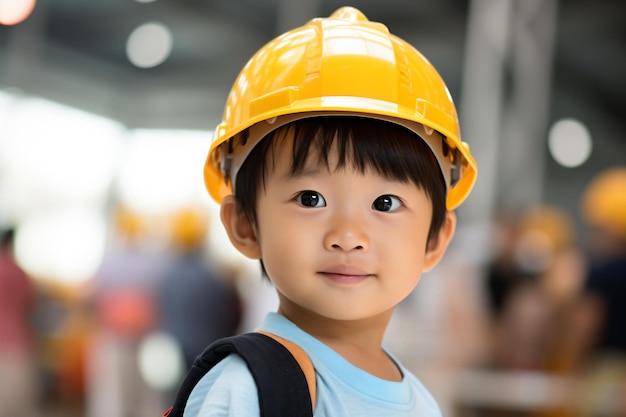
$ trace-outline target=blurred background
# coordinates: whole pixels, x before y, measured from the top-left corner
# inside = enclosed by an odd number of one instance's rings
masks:
[[[626,284],[626,114],[626,3],[620,0],[401,0],[340,2],[331,0],[0,0],[0,223],[3,245],[0,275],[0,417],[41,416],[138,417],[159,415],[166,409],[189,361],[214,338],[254,329],[277,303],[271,288],[260,279],[259,267],[232,250],[219,221],[218,209],[205,192],[201,172],[213,129],[219,123],[228,93],[240,69],[256,50],[280,33],[349,4],[357,7],[371,20],[382,22],[428,57],[446,81],[458,108],[463,140],[469,143],[480,167],[475,191],[458,211],[460,226],[443,263],[424,276],[416,291],[399,306],[387,334],[387,347],[421,378],[437,398],[446,416],[626,416],[624,301]]]

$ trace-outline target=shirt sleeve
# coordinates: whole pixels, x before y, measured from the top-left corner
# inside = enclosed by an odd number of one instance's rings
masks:
[[[254,417],[260,415],[257,389],[254,380],[243,359],[235,354],[231,354],[220,362],[205,375],[193,389],[183,413],[184,417]]]

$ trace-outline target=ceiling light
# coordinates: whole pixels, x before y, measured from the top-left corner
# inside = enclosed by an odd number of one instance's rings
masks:
[[[35,0],[0,0],[0,24],[5,25],[13,25],[23,22],[32,12],[36,2]]]
[[[157,66],[164,62],[170,55],[172,48],[172,37],[170,29],[161,23],[154,22],[150,22],[137,27],[130,35],[127,41],[126,48],[127,55],[132,64],[141,68],[149,68]]]
[[[592,151],[592,139],[588,129],[583,123],[575,119],[562,119],[553,124],[550,130],[548,140],[549,150],[554,160],[562,166],[571,168],[579,166],[586,162]]]

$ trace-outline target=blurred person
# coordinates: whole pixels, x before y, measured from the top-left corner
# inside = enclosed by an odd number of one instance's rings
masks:
[[[34,337],[31,324],[31,314],[34,308],[35,296],[35,288],[30,278],[15,261],[13,247],[15,231],[12,227],[1,232],[0,239],[0,417],[30,417],[36,415],[39,391],[36,368]]]
[[[590,265],[587,273],[579,317],[579,327],[584,330],[580,337],[581,350],[587,354],[588,384],[585,397],[586,401],[585,415],[626,415],[626,204],[626,166],[618,166],[606,169],[595,176],[587,186],[581,196],[580,205],[581,216],[589,227],[588,246]]]
[[[586,259],[578,241],[578,232],[573,219],[565,210],[555,206],[540,204],[515,212],[506,212],[496,218],[495,256],[488,266],[484,283],[488,300],[487,305],[490,347],[485,363],[480,368],[486,369],[500,388],[498,396],[491,397],[491,405],[480,410],[483,414],[497,416],[517,415],[551,417],[573,416],[577,412],[578,394],[576,382],[581,359],[579,348],[580,338],[576,319],[579,299],[582,289]],[[520,378],[526,378],[532,374],[545,385],[545,396],[538,398],[519,389]],[[520,401],[528,402],[525,407]]]
[[[194,360],[209,344],[217,339],[233,335],[237,332],[242,316],[242,303],[236,285],[236,274],[216,265],[208,259],[203,250],[206,236],[208,232],[208,219],[192,208],[177,211],[172,217],[170,239],[173,255],[171,262],[165,269],[159,281],[158,295],[161,327],[180,343],[187,368],[191,366]]]
[[[150,387],[141,375],[138,364],[138,349],[145,336],[156,328],[158,313],[156,298],[157,281],[167,263],[167,256],[150,241],[147,220],[141,215],[119,204],[113,214],[113,240],[96,274],[91,290],[95,314],[96,330],[90,353],[88,368],[87,417],[139,417],[159,414],[163,407],[162,393]]]
[[[511,292],[523,279],[514,257],[517,230],[518,214],[508,210],[501,209],[493,219],[491,239],[493,252],[488,262],[485,283],[485,290],[488,312],[495,317],[500,315],[507,298]]]
[[[619,167],[602,172],[587,187],[581,199],[581,211],[583,218],[590,227],[589,253],[591,262],[585,285],[586,293],[594,299],[599,330],[594,348],[598,352],[614,352],[626,355],[626,333],[624,325],[626,321],[626,264],[626,167]]]
[[[495,325],[494,366],[507,369],[569,372],[575,367],[573,353],[568,351],[568,340],[572,328],[571,315],[582,285],[584,266],[584,257],[578,245],[576,229],[572,218],[565,211],[553,206],[541,205],[524,210],[517,219],[506,218],[505,231],[501,253],[492,263],[487,280],[491,296],[491,307]]]

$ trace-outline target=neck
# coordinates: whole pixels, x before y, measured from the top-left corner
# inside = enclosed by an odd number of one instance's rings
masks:
[[[335,320],[298,307],[281,302],[278,313],[286,317],[300,328],[332,349],[353,365],[373,375],[386,380],[399,381],[403,378],[396,365],[383,350],[382,345],[384,334],[392,314],[393,310],[386,311],[375,316],[357,320]]]

